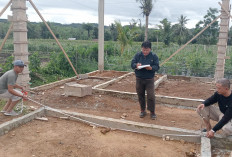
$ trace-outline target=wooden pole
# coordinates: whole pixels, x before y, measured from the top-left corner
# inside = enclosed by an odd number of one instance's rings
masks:
[[[221,17],[221,15],[220,15],[216,18],[208,25],[195,36],[184,45],[174,53],[168,58],[159,65],[161,66],[171,59],[171,58],[179,52],[184,48],[196,38],[201,34],[209,27]]]
[[[32,1],[33,0],[28,0],[31,4],[35,10],[42,20],[52,35],[60,48],[64,54],[66,58],[71,66],[77,77],[78,78],[79,77],[73,65],[70,60],[65,51],[60,43],[51,29],[43,17],[40,13],[38,9],[36,7]]]
[[[13,27],[13,23],[11,23],[11,24],[6,35],[5,36],[3,41],[0,47],[0,53],[9,35],[10,34]]]
[[[0,13],[0,18],[2,15],[10,5],[12,2],[12,0],[10,0],[6,6],[4,7]]]
[[[218,3],[221,7],[227,14],[229,16],[230,16],[231,19],[232,17],[226,8],[219,2]]]

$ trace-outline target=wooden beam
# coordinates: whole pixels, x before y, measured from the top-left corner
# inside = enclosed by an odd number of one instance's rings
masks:
[[[74,67],[69,58],[67,54],[60,43],[55,35],[47,23],[43,17],[40,13],[38,9],[36,7],[32,1],[33,0],[28,0],[31,4],[32,6],[40,17],[50,32],[54,38],[60,48],[64,54],[70,65],[75,73],[77,77],[79,77]]]
[[[2,15],[10,5],[12,2],[12,0],[10,0],[6,6],[4,7],[0,13],[0,18]]]
[[[13,23],[11,23],[11,24],[6,35],[5,36],[3,41],[0,47],[0,53],[5,43],[8,38],[9,34],[10,34],[13,27]]]
[[[221,15],[220,15],[217,17],[208,25],[195,36],[184,45],[174,53],[168,58],[159,65],[161,66],[171,59],[171,58],[183,49],[196,38],[201,34],[209,27],[221,17]]]

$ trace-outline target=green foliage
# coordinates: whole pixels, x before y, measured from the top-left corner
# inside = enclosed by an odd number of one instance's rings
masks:
[[[7,58],[5,62],[6,63],[0,64],[1,68],[2,66],[2,71],[3,73],[11,69],[13,69],[13,64],[14,58],[15,57],[11,56]]]
[[[39,72],[40,71],[41,59],[39,57],[39,53],[37,52],[33,53],[29,58],[30,64],[29,62],[29,67],[31,72]]]
[[[164,40],[165,45],[169,45],[170,43],[171,36],[170,38],[171,30],[171,22],[168,21],[166,17],[165,20],[164,18],[161,22],[160,20],[161,25],[159,25],[159,27],[161,31],[162,37],[163,42]]]

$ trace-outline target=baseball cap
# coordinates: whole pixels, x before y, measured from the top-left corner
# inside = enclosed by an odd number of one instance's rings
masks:
[[[26,66],[22,60],[15,60],[13,63],[14,66]]]

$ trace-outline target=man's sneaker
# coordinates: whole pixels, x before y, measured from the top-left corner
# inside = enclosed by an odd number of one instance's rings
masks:
[[[157,118],[155,113],[151,113],[150,116],[152,120],[155,120]]]
[[[9,116],[17,116],[19,114],[17,113],[13,110],[10,112],[5,112],[4,115]]]
[[[144,118],[146,115],[147,114],[146,111],[141,111],[140,116],[140,118]]]
[[[208,129],[204,128],[200,130],[203,132],[207,132],[207,130]]]
[[[7,111],[2,110],[1,112],[0,110],[1,113],[5,113]]]

